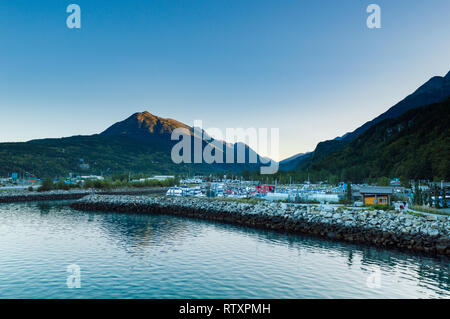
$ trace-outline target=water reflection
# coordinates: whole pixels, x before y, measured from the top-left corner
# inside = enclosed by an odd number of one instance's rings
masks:
[[[194,238],[201,233],[201,225],[197,224],[192,224],[176,218],[168,218],[164,216],[153,216],[138,214],[127,214],[127,218],[123,218],[123,214],[111,213],[97,213],[95,214],[89,213],[93,219],[95,215],[101,224],[101,228],[110,239],[116,241],[118,245],[128,252],[136,253],[144,251],[150,247],[154,248],[169,247],[175,250],[177,245],[180,245],[187,236]]]
[[[167,216],[74,211],[67,206],[69,201],[9,204],[0,205],[0,279],[0,295],[19,297],[61,296],[72,297],[54,278],[65,275],[65,265],[74,261],[81,263],[85,276],[83,298],[104,297],[165,298],[193,297],[214,298],[253,298],[392,297],[450,297],[449,280],[450,276],[449,259],[445,257],[432,257],[395,250],[386,250],[369,246],[321,239],[312,236],[294,235],[205,221]],[[368,289],[365,279],[377,269],[382,273],[382,288],[378,290]],[[27,287],[16,283],[27,282]]]
[[[47,202],[41,202],[37,204],[37,208],[39,209],[40,213],[44,215],[49,213],[52,208],[52,207],[51,203]]]
[[[322,254],[341,257],[347,261],[348,270],[353,268],[355,255],[362,271],[370,272],[374,266],[394,274],[393,283],[401,279],[406,268],[410,272],[414,272],[419,286],[428,287],[431,283],[443,290],[450,290],[450,273],[449,258],[441,256],[429,256],[411,253],[394,249],[388,250],[367,245],[353,244],[328,240],[306,235],[294,235],[265,230],[256,229],[208,221],[161,215],[153,216],[138,214],[131,214],[125,219],[122,214],[112,213],[96,213],[101,215],[101,223],[111,238],[120,238],[122,247],[129,251],[150,246],[170,247],[175,250],[177,244],[181,244],[185,238],[193,238],[201,236],[202,232],[210,227],[221,232],[232,232],[253,238],[260,242],[268,242],[286,246],[296,251],[296,255],[300,256],[304,253]]]

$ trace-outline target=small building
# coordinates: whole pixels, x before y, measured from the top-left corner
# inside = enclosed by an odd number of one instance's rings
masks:
[[[440,182],[432,182],[429,184],[433,186],[438,186],[438,188],[443,188],[447,189],[450,188],[450,182],[446,182],[442,181]]]
[[[77,176],[77,179],[84,181],[87,180],[104,180],[104,177],[102,176],[88,175],[90,176]]]
[[[340,198],[339,199],[339,195],[337,193],[331,194],[333,193],[326,194],[328,193],[310,193],[305,196],[308,201],[315,201],[323,203],[329,202],[327,203],[338,203]]]
[[[267,195],[262,198],[269,201],[289,200],[289,194],[285,193],[273,193],[269,192],[265,194]]]
[[[391,203],[391,197],[393,194],[393,188],[391,187],[372,186],[368,186],[366,187],[362,187],[360,188],[360,192],[363,198],[363,201],[364,205],[387,205]]]
[[[351,187],[352,193],[352,200],[355,201],[361,201],[362,203],[362,194],[360,192],[360,188],[363,186],[357,185],[352,185],[352,189]],[[344,197],[346,195],[345,193],[341,195]]]
[[[391,180],[390,183],[391,186],[401,186],[401,183],[399,178],[395,178]]]
[[[256,190],[258,193],[262,193],[264,194],[269,193],[273,193],[275,190],[275,185],[256,185]]]
[[[164,181],[168,179],[173,179],[176,177],[173,175],[156,175],[150,178],[147,179],[150,180]]]

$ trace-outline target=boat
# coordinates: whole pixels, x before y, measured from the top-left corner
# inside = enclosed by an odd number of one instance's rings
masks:
[[[171,187],[167,190],[166,195],[167,196],[182,196],[183,194],[183,190],[179,187]]]

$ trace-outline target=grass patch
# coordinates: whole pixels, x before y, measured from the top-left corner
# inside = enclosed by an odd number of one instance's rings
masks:
[[[450,216],[450,213],[449,213],[445,211],[429,207],[425,206],[413,205],[409,207],[416,211],[439,215]]]
[[[390,205],[365,205],[364,208],[366,208],[368,210],[381,210],[386,211],[391,210],[395,210],[394,206]]]
[[[45,178],[42,183],[38,190],[38,191],[63,190],[67,190],[76,188],[79,189],[88,189],[92,188],[95,189],[106,190],[122,188],[134,188],[157,187],[168,187],[176,185],[178,181],[175,179],[167,179],[162,181],[156,180],[147,180],[140,182],[130,182],[127,180],[115,180],[111,179],[99,180],[87,180],[83,183],[73,184],[67,184],[62,180],[58,182],[54,183],[52,179],[48,178]]]
[[[217,197],[213,198],[207,198],[208,200],[213,201],[235,202],[239,203],[256,204],[260,202],[260,199],[254,198],[232,198],[220,197]]]
[[[421,217],[425,217],[425,216],[424,214],[408,211],[405,212],[407,213],[414,216]]]

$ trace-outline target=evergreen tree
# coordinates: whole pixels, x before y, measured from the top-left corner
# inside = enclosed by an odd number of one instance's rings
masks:
[[[435,183],[434,187],[434,191],[435,203],[435,208],[440,208],[439,199],[439,192],[438,187]]]
[[[444,208],[448,208],[446,197],[446,188],[444,187],[442,191],[443,207]]]
[[[423,204],[422,193],[421,189],[419,187],[418,192],[417,200],[419,202],[416,204],[421,205]]]
[[[54,187],[54,183],[52,179],[48,177],[47,177],[43,179],[40,187],[39,187],[38,191],[49,191],[53,189]]]
[[[428,203],[431,208],[433,204],[432,197],[432,193],[431,186],[428,194]]]
[[[352,193],[351,182],[349,182],[347,183],[346,196],[346,200],[348,203],[352,203]]]
[[[415,183],[414,192],[414,204],[419,205],[418,195],[419,191],[418,185],[416,184]]]

